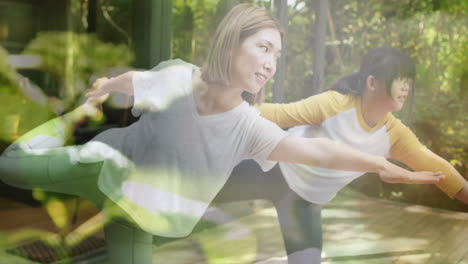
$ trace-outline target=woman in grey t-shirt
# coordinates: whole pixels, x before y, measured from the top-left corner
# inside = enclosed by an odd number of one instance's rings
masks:
[[[233,8],[218,26],[206,63],[201,69],[181,61],[167,62],[154,71],[126,73],[111,79],[99,79],[88,95],[89,99],[84,105],[60,118],[54,119],[26,134],[5,151],[0,160],[0,175],[5,183],[25,188],[39,187],[45,190],[75,194],[89,199],[103,209],[104,217],[109,220],[118,215],[105,229],[110,263],[152,263],[152,235],[181,237],[189,234],[211,201],[226,181],[234,166],[244,159],[254,159],[266,169],[272,166],[266,160],[310,164],[318,167],[379,173],[383,179],[394,182],[419,183],[436,183],[443,175],[427,172],[413,173],[393,165],[382,158],[359,152],[325,139],[308,139],[288,135],[272,123],[260,117],[258,112],[244,101],[252,99],[248,95],[257,95],[276,70],[276,60],[280,56],[283,36],[280,26],[265,10],[244,3]],[[134,95],[135,99],[134,109],[143,112],[140,120],[129,127],[105,131],[86,145],[62,147],[67,134],[67,124],[72,123],[81,116],[93,114],[94,106],[101,96],[113,91]]]

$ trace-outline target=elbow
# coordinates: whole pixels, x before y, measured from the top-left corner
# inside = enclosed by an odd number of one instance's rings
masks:
[[[456,198],[467,205],[468,205],[468,183],[465,183],[464,187],[455,195],[455,199]]]

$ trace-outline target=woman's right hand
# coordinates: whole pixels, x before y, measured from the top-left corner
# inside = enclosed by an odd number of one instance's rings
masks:
[[[95,80],[90,90],[84,95],[87,99],[87,101],[91,101],[101,103],[105,101],[106,98],[107,100],[107,95],[109,94],[110,90],[107,88],[105,88],[109,86],[103,85],[109,81],[110,80],[106,77],[102,77]]]
[[[85,94],[86,100],[83,105],[79,107],[79,112],[84,114],[84,116],[90,117],[93,119],[100,120],[102,117],[102,113],[101,104],[108,98],[109,94],[108,88],[104,85],[106,83],[110,80],[106,77],[101,77],[96,80],[93,84],[90,90]]]
[[[430,172],[424,171],[416,172],[412,172],[402,168],[389,162],[382,170],[378,172],[381,180],[388,183],[393,183],[416,184],[434,184],[439,182],[445,178],[445,175],[441,172]]]

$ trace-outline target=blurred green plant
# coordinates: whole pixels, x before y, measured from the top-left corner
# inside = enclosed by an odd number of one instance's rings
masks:
[[[102,42],[94,35],[65,32],[40,32],[37,37],[28,44],[23,54],[38,55],[42,58],[42,63],[39,69],[53,76],[59,83],[59,93],[67,110],[72,108],[77,104],[82,103],[77,98],[87,87],[88,81],[93,74],[98,74],[106,68],[125,65],[129,65],[133,59],[133,54],[126,45],[115,45]],[[15,70],[9,67],[6,62],[7,52],[0,48],[0,147],[0,152],[10,143],[33,128],[43,123],[54,116],[52,109],[49,105],[40,105],[24,95],[17,79]],[[39,239],[44,239],[55,248],[68,248],[68,244],[65,239],[70,227],[67,211],[61,195],[46,193],[37,190],[34,197],[43,204],[57,228],[60,234],[55,234],[47,232],[25,232],[19,237],[12,237],[13,241],[20,240],[27,235],[38,236]],[[67,255],[66,249],[62,254]]]
[[[92,75],[100,72],[109,67],[124,66],[130,65],[134,59],[134,55],[128,46],[121,44],[117,45],[100,41],[95,34],[90,34],[67,32],[40,32],[37,37],[28,44],[23,53],[24,54],[39,55],[42,59],[42,64],[39,68],[53,76],[59,81],[60,97],[66,102],[66,108],[74,107],[78,103],[76,99],[88,86],[88,81]]]
[[[19,90],[19,86],[16,80],[15,79],[15,72],[7,63],[7,58],[8,52],[1,45],[0,48],[0,86],[2,86],[11,90],[12,91],[17,91]]]
[[[50,118],[53,114],[51,110],[48,106],[41,105],[31,100],[23,94],[16,76],[16,71],[8,65],[6,60],[8,53],[4,48],[0,47],[0,152],[11,142],[21,135]]]

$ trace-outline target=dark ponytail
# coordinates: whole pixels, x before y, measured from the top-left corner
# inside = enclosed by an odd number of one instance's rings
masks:
[[[359,71],[343,77],[336,81],[330,88],[344,94],[349,94],[353,96],[360,96],[364,93],[368,76],[373,75],[376,79],[384,84],[388,95],[391,96],[391,86],[394,79],[401,78],[408,78],[412,80],[415,78],[416,71],[414,61],[409,57],[397,49],[388,46],[384,46],[373,49],[363,57]]]
[[[331,85],[330,89],[333,90],[337,91],[343,94],[349,94],[356,97],[361,95],[363,93],[364,89],[366,86],[366,79],[364,75],[359,72],[355,72],[353,73],[342,77],[336,81]]]

